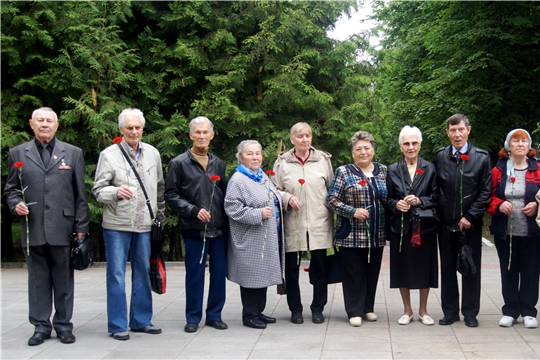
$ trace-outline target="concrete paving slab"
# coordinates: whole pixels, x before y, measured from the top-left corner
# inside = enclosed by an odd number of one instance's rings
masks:
[[[69,345],[60,343],[55,334],[41,346],[29,347],[27,342],[34,329],[28,322],[27,287],[27,273],[25,268],[7,267],[1,270],[2,315],[0,359],[266,359],[468,359],[486,358],[495,359],[540,359],[540,329],[525,329],[521,318],[512,328],[498,327],[502,303],[499,267],[495,247],[483,246],[481,311],[478,317],[479,328],[467,328],[462,320],[450,326],[438,326],[437,321],[442,315],[440,304],[440,289],[431,289],[427,309],[437,324],[430,326],[423,325],[416,314],[412,322],[404,327],[396,323],[403,311],[399,290],[389,288],[389,276],[388,247],[384,254],[375,307],[379,319],[375,322],[363,321],[362,327],[354,328],[350,326],[344,308],[341,284],[330,284],[328,302],[324,313],[326,321],[322,324],[312,324],[309,306],[312,292],[307,273],[302,270],[308,263],[301,265],[301,291],[304,304],[304,325],[291,324],[285,296],[277,295],[275,286],[269,289],[265,313],[278,319],[277,324],[269,324],[265,331],[244,327],[241,320],[241,304],[238,285],[227,282],[227,299],[222,318],[230,328],[222,331],[204,325],[204,317],[197,332],[188,334],[183,331],[185,323],[185,271],[182,263],[168,263],[168,286],[166,295],[154,295],[154,314],[153,323],[164,330],[159,336],[130,332],[130,341],[115,341],[107,332],[105,264],[80,272],[76,272],[74,327],[77,342]],[[418,307],[418,291],[411,291],[413,308]],[[128,266],[127,283],[129,292],[131,271]]]

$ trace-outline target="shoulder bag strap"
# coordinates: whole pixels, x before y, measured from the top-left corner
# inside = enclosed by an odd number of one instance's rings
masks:
[[[141,178],[140,177],[129,157],[124,148],[120,145],[118,145],[122,153],[126,159],[134,173],[136,177],[139,182],[143,192],[146,199],[146,203],[148,207],[150,215],[152,220],[154,219],[154,214],[151,207],[149,198],[146,191]]]

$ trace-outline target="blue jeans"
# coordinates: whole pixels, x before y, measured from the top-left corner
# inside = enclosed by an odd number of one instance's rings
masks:
[[[103,229],[104,240],[107,263],[106,277],[107,295],[108,333],[114,333],[127,331],[127,304],[125,286],[125,276],[128,253],[131,252],[132,281],[130,310],[129,315],[129,327],[133,329],[140,329],[151,324],[152,312],[152,297],[149,273],[150,247],[150,232],[140,233]]]
[[[221,312],[224,306],[226,294],[225,289],[227,236],[223,235],[215,238],[207,238],[204,248],[204,255],[202,255],[203,247],[203,238],[188,238],[184,237],[185,251],[186,281],[186,319],[187,323],[193,323],[197,324],[201,321],[204,291],[205,267],[207,255],[209,254],[209,266],[210,278],[208,298],[206,313],[206,320],[221,321]],[[204,260],[200,264],[201,254]]]

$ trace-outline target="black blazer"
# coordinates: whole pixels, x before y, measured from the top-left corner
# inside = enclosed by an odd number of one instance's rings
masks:
[[[387,214],[389,215],[388,226],[388,230],[394,233],[401,234],[401,216],[402,212],[396,209],[397,202],[408,195],[413,194],[420,198],[422,202],[421,209],[436,208],[438,203],[438,189],[436,172],[434,164],[420,157],[418,159],[417,168],[422,170],[422,175],[415,175],[411,187],[411,181],[405,160],[400,161],[389,166],[387,179],[388,201],[388,209]],[[411,210],[404,213],[403,224],[403,233],[407,234],[410,228]],[[425,233],[436,229],[436,224],[421,223],[421,233]]]

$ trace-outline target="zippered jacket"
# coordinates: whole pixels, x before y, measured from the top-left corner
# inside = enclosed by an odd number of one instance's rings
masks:
[[[512,161],[505,159],[500,159],[492,171],[492,198],[489,206],[487,210],[492,217],[492,222],[490,228],[492,234],[498,238],[505,239],[508,232],[508,215],[504,214],[499,211],[500,205],[506,200],[505,191],[505,184],[508,184],[506,170],[507,161]],[[529,158],[528,161],[529,166],[526,172],[525,179],[525,193],[524,206],[531,202],[536,201],[535,197],[540,189],[540,169],[537,162],[534,158]],[[536,222],[536,213],[535,215],[526,217],[527,221],[527,230],[528,236],[533,236],[540,233],[540,229]]]
[[[165,200],[171,209],[178,213],[180,228],[183,237],[192,237],[203,238],[206,224],[197,218],[199,211],[204,208],[211,213],[211,221],[207,224],[206,233],[206,238],[214,238],[228,232],[228,219],[224,210],[224,200],[226,188],[225,171],[225,163],[214,154],[208,153],[208,163],[206,172],[189,150],[179,155],[170,161],[165,191]],[[209,179],[214,175],[220,176],[220,180],[215,183]]]
[[[482,226],[484,213],[491,200],[491,166],[488,152],[478,148],[469,143],[468,151],[465,155],[468,159],[464,160],[452,154],[452,145],[439,149],[435,154],[435,161],[439,190],[439,206],[437,210],[441,226],[454,232],[459,230],[458,224],[461,218],[465,217],[473,226]]]

